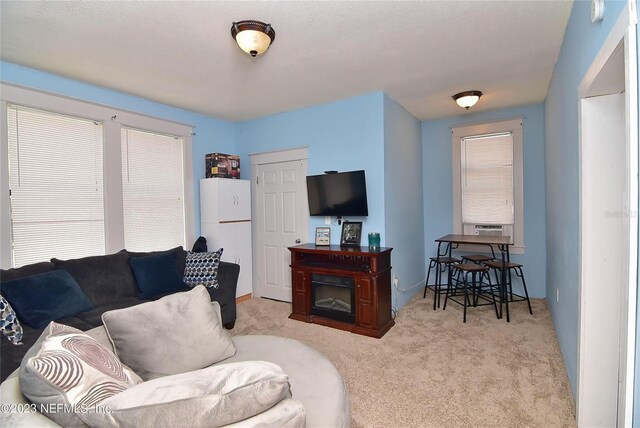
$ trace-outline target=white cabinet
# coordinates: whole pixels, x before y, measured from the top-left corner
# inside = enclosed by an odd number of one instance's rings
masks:
[[[220,248],[224,248],[221,260],[240,265],[240,270],[236,295],[238,297],[252,293],[252,255],[251,232],[251,222],[213,223],[205,223],[201,224],[201,235],[207,239],[207,244],[210,251],[214,251]]]
[[[201,235],[206,238],[209,251],[214,251],[220,248],[224,248],[222,260],[240,265],[240,272],[236,295],[238,297],[249,294],[253,292],[251,221],[250,182],[246,180],[214,178],[200,180],[201,231]]]
[[[250,180],[215,178],[210,178],[200,180],[201,218],[202,222],[248,221],[251,219],[251,211]],[[206,201],[206,206],[201,202]]]
[[[217,186],[219,190],[220,200],[220,212],[219,210],[220,221],[236,221],[251,220],[250,180],[226,179],[217,179],[220,180],[226,180]]]

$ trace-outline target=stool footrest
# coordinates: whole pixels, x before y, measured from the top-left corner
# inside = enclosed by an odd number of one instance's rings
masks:
[[[480,265],[473,263],[459,263],[461,264],[456,264],[452,266],[455,270],[456,269],[466,272],[485,272],[489,270],[486,266]]]
[[[458,263],[462,260],[452,257],[438,257],[440,258],[435,257],[431,257],[430,260],[434,262],[444,264],[454,263]]]
[[[484,265],[490,268],[501,269],[505,268],[510,269],[516,268],[520,268],[523,266],[520,264],[511,262],[507,262],[503,264],[502,261],[489,261],[484,263]]]

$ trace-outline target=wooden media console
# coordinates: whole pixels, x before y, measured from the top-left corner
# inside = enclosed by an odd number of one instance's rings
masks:
[[[292,283],[292,312],[289,318],[296,320],[323,325],[377,338],[382,337],[394,324],[391,312],[391,248],[371,249],[364,247],[317,246],[313,244],[303,244],[289,248],[291,255]]]

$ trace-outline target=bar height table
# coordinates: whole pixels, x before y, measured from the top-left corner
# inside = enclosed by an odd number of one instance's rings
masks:
[[[510,322],[509,307],[509,302],[507,288],[507,275],[510,284],[511,280],[511,270],[503,268],[510,262],[509,247],[511,244],[511,236],[474,235],[454,234],[449,234],[435,240],[438,244],[437,258],[446,256],[451,257],[452,249],[456,249],[460,245],[488,245],[495,257],[494,245],[500,251],[503,269],[501,269],[500,282],[500,318],[502,318],[502,303],[505,301],[507,322]],[[444,252],[441,251],[442,244],[446,245]],[[451,267],[449,264],[449,279],[451,276]]]

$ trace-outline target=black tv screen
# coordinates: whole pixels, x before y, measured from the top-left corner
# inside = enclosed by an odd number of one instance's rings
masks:
[[[308,194],[309,210],[311,216],[368,216],[368,211],[365,174],[364,170],[309,176],[306,177]]]

